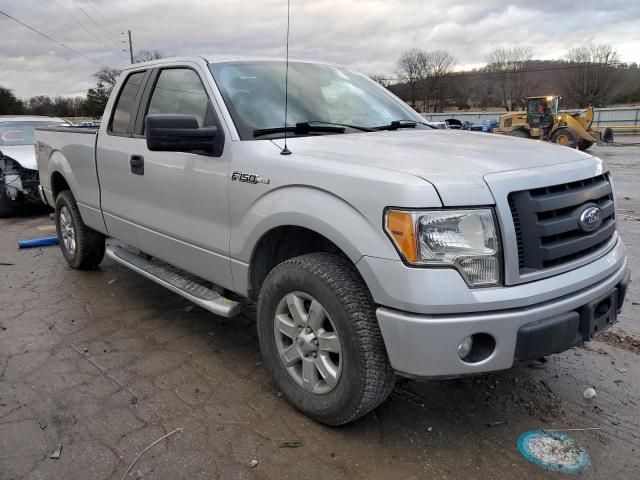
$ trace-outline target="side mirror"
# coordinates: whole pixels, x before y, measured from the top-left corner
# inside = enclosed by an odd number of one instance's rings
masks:
[[[200,151],[213,154],[215,143],[215,139],[218,134],[218,130],[216,126],[206,127],[199,127],[196,117],[192,115],[155,114],[146,116],[145,123],[145,135],[147,147],[151,151],[194,152]]]

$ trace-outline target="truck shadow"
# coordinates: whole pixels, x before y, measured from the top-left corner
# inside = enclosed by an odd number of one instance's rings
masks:
[[[154,403],[158,419],[180,416],[181,423],[193,430],[202,426],[208,433],[197,438],[204,444],[212,439],[246,438],[258,454],[296,463],[301,449],[316,452],[337,465],[331,478],[425,478],[425,470],[458,479],[465,471],[469,478],[523,478],[525,474],[534,478],[542,474],[521,459],[515,446],[519,433],[538,428],[591,427],[598,421],[592,406],[582,406],[580,384],[573,376],[584,361],[574,351],[552,358],[545,371],[521,367],[493,374],[454,379],[419,382],[400,379],[388,400],[370,414],[346,426],[331,428],[313,422],[291,407],[275,388],[262,363],[255,325],[255,303],[243,300],[244,313],[232,319],[217,317],[146,279],[110,261],[104,261],[100,271],[92,275],[68,270],[69,277],[102,290],[103,298],[92,301],[91,311],[100,312],[93,325],[87,325],[84,331],[94,337],[97,329],[105,332],[88,351],[105,350],[95,361],[108,366],[112,358],[127,358],[127,363],[110,370],[113,377],[127,379],[126,388],[138,395],[137,412]],[[299,449],[280,447],[282,442],[293,440],[302,444]],[[504,469],[503,474],[495,476],[495,469]],[[573,396],[575,403],[561,400]],[[70,331],[70,340],[77,335]]]

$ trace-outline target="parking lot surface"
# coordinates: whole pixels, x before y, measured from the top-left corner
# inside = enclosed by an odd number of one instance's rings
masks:
[[[547,472],[523,460],[515,445],[520,433],[536,429],[580,429],[568,433],[591,455],[591,464],[582,478],[640,479],[640,287],[635,279],[640,263],[640,138],[628,138],[606,147],[594,147],[593,153],[606,160],[613,173],[618,201],[619,230],[625,240],[632,267],[632,284],[618,325],[594,342],[550,358],[546,369],[519,368],[491,375],[431,382],[400,381],[388,401],[371,414],[347,427],[329,428],[315,423],[291,408],[274,388],[261,363],[252,304],[246,304],[245,314],[233,319],[218,318],[108,259],[95,273],[70,270],[57,247],[17,251],[17,240],[52,234],[52,224],[47,213],[0,220],[0,479],[121,479],[131,462],[150,444],[178,427],[182,429],[145,452],[126,478],[136,479],[300,479],[474,479],[557,478],[560,474]],[[590,386],[598,396],[588,401],[582,394]],[[59,459],[49,456],[61,445]]]

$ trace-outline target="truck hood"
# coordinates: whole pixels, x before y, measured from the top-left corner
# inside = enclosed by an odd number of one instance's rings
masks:
[[[495,202],[484,179],[486,175],[499,172],[526,169],[535,169],[551,165],[582,160],[591,156],[579,151],[544,142],[498,135],[451,130],[416,130],[403,129],[395,131],[300,137],[288,138],[288,148],[296,155],[319,159],[325,159],[412,174],[433,184],[446,206],[491,204]],[[273,142],[282,147],[282,138]],[[536,175],[536,170],[532,170],[532,175]]]
[[[34,145],[15,145],[13,146],[0,146],[0,151],[3,155],[11,158],[21,165],[23,168],[37,170],[37,164]]]

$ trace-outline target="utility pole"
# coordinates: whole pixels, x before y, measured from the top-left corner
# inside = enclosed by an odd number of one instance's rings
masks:
[[[134,62],[132,45],[131,32],[132,31],[128,30],[128,37],[129,47],[130,59],[132,65]]]

